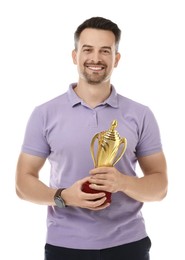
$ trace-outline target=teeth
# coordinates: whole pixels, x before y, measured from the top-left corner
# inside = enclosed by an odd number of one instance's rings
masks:
[[[100,70],[102,70],[102,67],[88,67],[89,69],[97,71]]]

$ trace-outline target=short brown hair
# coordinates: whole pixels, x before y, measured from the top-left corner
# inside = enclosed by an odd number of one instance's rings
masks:
[[[81,32],[85,29],[87,28],[100,29],[110,31],[114,33],[115,37],[116,51],[118,51],[119,44],[121,36],[121,31],[117,25],[117,24],[108,19],[101,17],[92,17],[92,18],[85,20],[82,24],[78,26],[74,34],[75,49],[77,49],[77,44],[79,40]]]

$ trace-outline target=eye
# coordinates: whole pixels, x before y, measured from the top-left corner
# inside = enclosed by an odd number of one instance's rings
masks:
[[[105,49],[101,50],[102,53],[106,55],[109,54],[110,54],[110,50],[108,49]]]
[[[85,48],[84,47],[83,52],[87,53],[91,52],[91,49],[89,48]]]

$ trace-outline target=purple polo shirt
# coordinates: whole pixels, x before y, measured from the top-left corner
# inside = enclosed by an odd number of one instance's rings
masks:
[[[51,165],[50,176],[50,186],[55,188],[71,186],[76,181],[89,175],[89,171],[94,167],[90,152],[90,145],[92,138],[96,133],[109,129],[111,122],[115,119],[119,122],[116,129],[119,133],[121,137],[126,137],[128,142],[126,151],[122,158],[115,166],[119,171],[131,176],[137,176],[135,170],[137,157],[150,155],[162,150],[159,129],[157,123],[153,114],[149,108],[125,97],[118,94],[113,86],[111,94],[106,101],[92,109],[77,96],[73,89],[76,84],[71,84],[67,92],[35,108],[28,122],[22,148],[22,152],[41,157],[48,158]],[[112,193],[112,201],[110,207],[99,211],[93,211],[76,207],[68,207],[60,209],[56,207],[49,206],[47,218],[47,235],[46,242],[53,245],[71,248],[86,249],[101,249],[115,246],[139,240],[147,236],[144,220],[141,211],[143,204],[129,197],[122,192]]]

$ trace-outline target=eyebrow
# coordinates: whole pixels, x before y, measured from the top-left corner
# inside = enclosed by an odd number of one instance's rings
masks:
[[[93,48],[93,46],[85,44],[81,47],[84,48]],[[103,46],[99,48],[102,49],[107,49],[111,50],[111,47],[107,46]]]

